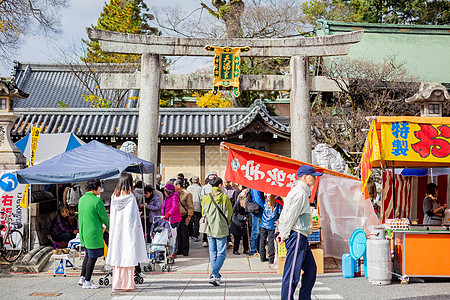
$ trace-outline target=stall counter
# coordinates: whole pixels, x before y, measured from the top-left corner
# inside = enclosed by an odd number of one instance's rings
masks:
[[[450,247],[450,230],[435,231],[425,230],[421,231],[407,230],[402,231],[394,231],[394,251],[395,255],[394,264],[395,269],[404,276],[415,277],[450,277],[450,257],[449,253]]]

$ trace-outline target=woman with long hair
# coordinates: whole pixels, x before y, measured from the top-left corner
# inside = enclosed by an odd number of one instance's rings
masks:
[[[131,174],[123,172],[120,176],[111,199],[110,218],[109,249],[106,263],[113,267],[113,272],[112,291],[129,291],[133,290],[135,286],[134,279],[134,268],[141,262],[147,262],[147,253],[141,221],[140,220],[139,211],[133,189],[133,179]]]

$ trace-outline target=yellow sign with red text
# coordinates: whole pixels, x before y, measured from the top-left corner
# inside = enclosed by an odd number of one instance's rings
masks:
[[[450,163],[450,125],[412,123],[404,121],[402,122],[381,123],[381,138],[383,145],[381,152],[382,158],[387,161],[400,161],[433,162]]]

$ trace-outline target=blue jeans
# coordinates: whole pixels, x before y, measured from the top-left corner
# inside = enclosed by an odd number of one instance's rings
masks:
[[[260,226],[262,217],[262,213],[258,214],[251,213],[252,220],[252,224],[250,240],[250,255],[252,255],[258,252],[259,242]]]
[[[219,238],[215,238],[211,236],[208,235],[208,240],[210,259],[211,271],[212,269],[211,275],[213,275],[218,278],[222,277],[219,273],[219,272],[225,260],[226,256],[227,237]]]
[[[301,287],[299,293],[299,299],[311,299],[311,295],[312,289],[315,283],[317,267],[306,236],[291,230],[290,237],[285,241],[287,253],[282,280],[281,299],[284,300],[293,300],[295,291],[301,277]],[[300,276],[302,270],[305,272]]]

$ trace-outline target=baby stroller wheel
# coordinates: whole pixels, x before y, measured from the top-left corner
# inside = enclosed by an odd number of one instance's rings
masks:
[[[103,278],[100,278],[99,281],[99,285],[103,285],[104,283]]]
[[[138,284],[139,282],[139,277],[137,276],[135,276],[134,279],[135,284]]]
[[[109,279],[107,278],[106,277],[103,281],[104,285],[107,286],[109,285]]]
[[[138,282],[139,280],[139,284],[143,284],[144,280],[142,277],[139,277]]]

